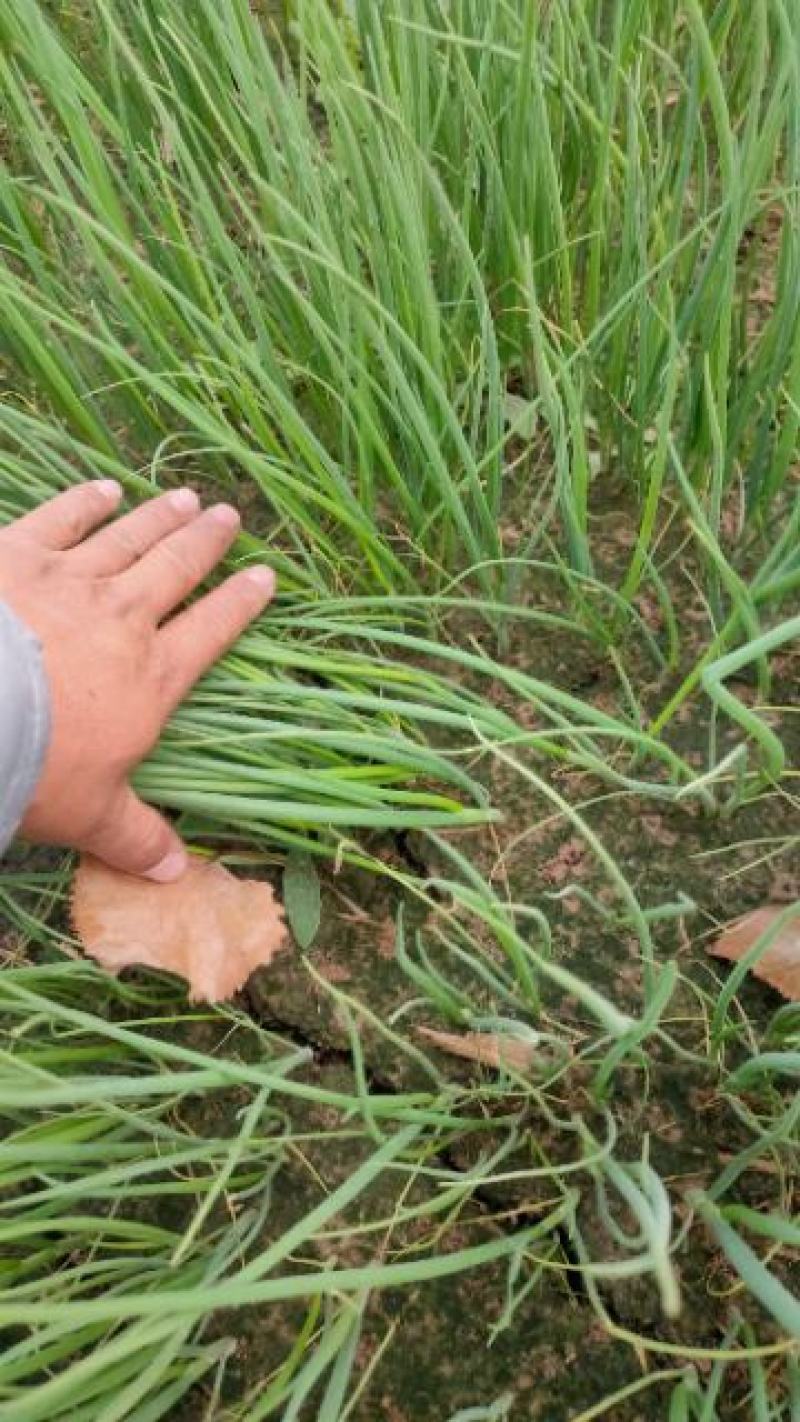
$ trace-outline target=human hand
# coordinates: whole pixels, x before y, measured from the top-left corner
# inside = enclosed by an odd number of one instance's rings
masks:
[[[224,503],[201,512],[198,497],[188,488],[160,496],[101,529],[119,505],[121,490],[114,480],[84,482],[0,530],[0,596],[41,641],[51,700],[51,736],[43,772],[21,828],[27,839],[85,850],[119,869],[163,882],[179,878],[186,866],[186,849],[168,821],[136,796],[129,784],[130,771],[153,749],[167,720],[198,678],[226,651],[273,597],[275,574],[261,565],[236,574],[186,609],[179,607],[223,557],[240,528],[237,511]]]

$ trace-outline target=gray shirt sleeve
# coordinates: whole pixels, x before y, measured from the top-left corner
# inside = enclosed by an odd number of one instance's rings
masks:
[[[44,761],[50,733],[50,704],[48,684],[40,646],[37,640],[6,604],[0,601],[0,855],[4,851],[16,831],[34,792]]]

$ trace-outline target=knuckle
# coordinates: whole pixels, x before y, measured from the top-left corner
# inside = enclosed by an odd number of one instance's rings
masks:
[[[180,517],[164,498],[150,502],[139,509],[136,517],[131,524],[131,534],[140,548],[142,554],[165,538],[169,537],[175,530]]]
[[[107,530],[107,535],[117,546],[125,557],[134,562],[143,556],[148,547],[148,541],[141,530],[137,530],[136,525],[126,525],[121,521]]]
[[[162,577],[171,581],[176,577],[182,582],[197,583],[202,576],[202,567],[199,553],[193,545],[183,545],[179,548],[174,547],[167,543],[161,545],[161,565],[160,572]]]
[[[61,510],[59,518],[59,533],[63,540],[71,542],[78,542],[86,530],[86,521],[83,511],[83,500],[79,501],[71,501]]]
[[[242,600],[236,596],[235,589],[221,589],[218,598],[210,599],[206,611],[206,639],[209,644],[227,643],[237,632],[242,620]]]
[[[137,854],[141,856],[142,864],[154,863],[161,855],[165,836],[165,825],[156,814],[147,814],[141,813],[136,825],[136,844]]]

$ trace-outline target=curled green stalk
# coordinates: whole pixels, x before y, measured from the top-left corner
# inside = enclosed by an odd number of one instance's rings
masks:
[[[800,635],[800,615],[789,619],[704,668],[702,675],[703,687],[716,706],[742,728],[761,750],[762,766],[757,776],[745,782],[747,796],[752,796],[766,784],[779,782],[786,763],[786,752],[779,737],[760,716],[732,693],[724,684],[725,680]],[[740,801],[740,795],[733,798],[727,807],[730,813]]]

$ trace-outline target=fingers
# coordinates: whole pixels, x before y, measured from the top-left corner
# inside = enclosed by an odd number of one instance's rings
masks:
[[[133,602],[148,609],[156,621],[162,620],[190,595],[219,562],[234,540],[240,524],[238,512],[231,505],[219,504],[193,519],[190,524],[160,541],[149,552],[118,578],[118,584]]]
[[[49,500],[15,522],[15,529],[50,550],[63,550],[73,547],[113,514],[121,498],[122,490],[117,481],[109,479],[84,482]]]
[[[269,568],[258,566],[237,574],[167,623],[159,634],[162,659],[167,669],[165,684],[166,714],[170,714],[183,699],[194,684],[222,654],[231,647],[244,630],[263,610],[272,598],[275,588],[275,575]]]
[[[200,507],[199,499],[192,489],[183,488],[144,503],[133,511],[84,541],[71,556],[71,569],[97,577],[106,577],[120,573],[136,562],[162,540],[196,517]]]
[[[175,830],[159,812],[143,803],[127,784],[120,790],[101,826],[92,837],[90,842],[82,846],[109,865],[125,872],[164,883],[179,879],[187,866],[187,852]]]

